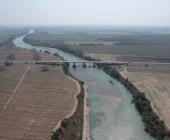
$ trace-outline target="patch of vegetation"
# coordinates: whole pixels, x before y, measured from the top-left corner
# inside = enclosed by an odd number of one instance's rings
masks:
[[[16,59],[14,54],[9,54],[9,56],[7,56],[7,59],[13,61]]]
[[[41,72],[45,72],[49,71],[49,67],[45,65],[42,65],[41,68]]]
[[[41,59],[41,57],[39,53],[35,50],[33,50],[33,60],[38,61],[42,60]]]
[[[170,133],[167,129],[164,123],[154,111],[151,106],[151,105],[150,101],[146,98],[145,94],[139,91],[128,79],[124,79],[120,74],[119,72],[114,69],[113,69],[109,67],[105,67],[104,70],[106,73],[113,77],[117,79],[131,92],[133,96],[132,103],[134,103],[137,109],[142,117],[143,121],[145,125],[145,131],[151,135],[159,140],[170,139]]]
[[[4,61],[4,66],[11,66],[13,63],[6,61],[5,63]]]

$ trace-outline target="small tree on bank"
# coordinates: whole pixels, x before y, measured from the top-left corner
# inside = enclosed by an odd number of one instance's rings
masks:
[[[74,62],[72,67],[75,68],[77,67],[75,62]]]
[[[87,67],[85,62],[84,64],[83,62],[83,67],[86,68]]]

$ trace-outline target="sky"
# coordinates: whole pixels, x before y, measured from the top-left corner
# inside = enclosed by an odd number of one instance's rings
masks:
[[[0,0],[0,25],[53,25],[51,26],[60,25],[99,25],[103,26],[105,25],[114,26],[118,25],[119,26],[136,26],[140,25],[145,26],[170,26],[170,0]]]

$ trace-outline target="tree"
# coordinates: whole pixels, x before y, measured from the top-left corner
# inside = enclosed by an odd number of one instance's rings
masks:
[[[9,66],[13,63],[11,63],[7,61],[5,62],[4,63],[5,66]]]
[[[37,52],[33,52],[33,60],[40,61],[41,59],[41,57],[39,53]]]
[[[48,66],[42,66],[41,68],[41,72],[45,72],[49,71],[49,70]]]
[[[7,59],[13,61],[15,60],[15,55],[13,54],[9,54],[9,56],[7,56]]]
[[[72,67],[75,68],[77,67],[75,62],[74,62]]]
[[[83,63],[83,67],[86,68],[86,63]]]

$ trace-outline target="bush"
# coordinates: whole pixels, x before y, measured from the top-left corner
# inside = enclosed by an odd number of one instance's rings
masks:
[[[37,52],[35,51],[37,50],[33,51],[33,60],[38,61],[42,60],[41,59],[41,57],[39,53]]]
[[[45,72],[49,71],[49,70],[48,66],[42,66],[41,68],[41,72]]]
[[[83,62],[83,67],[86,68],[87,67],[85,62],[84,64]]]
[[[11,66],[13,64],[7,61],[5,63],[4,61],[4,66]]]
[[[74,62],[72,67],[75,68],[77,67],[75,62]]]
[[[11,55],[7,56],[7,59],[13,61],[15,60],[15,55],[13,54],[9,54]]]

